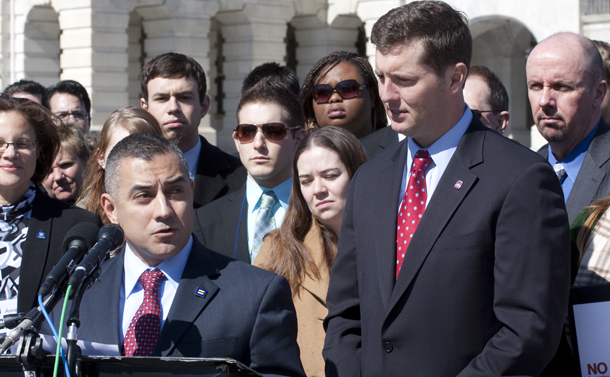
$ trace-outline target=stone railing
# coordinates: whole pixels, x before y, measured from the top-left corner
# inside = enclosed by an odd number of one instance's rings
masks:
[[[580,15],[593,15],[606,14],[610,14],[610,0],[580,0]]]

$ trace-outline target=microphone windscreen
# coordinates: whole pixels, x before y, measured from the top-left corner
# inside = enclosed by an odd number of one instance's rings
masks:
[[[113,250],[117,248],[122,245],[124,236],[123,230],[119,225],[110,223],[104,226],[100,229],[96,239],[105,239],[110,242],[111,247],[110,250]]]
[[[97,241],[97,236],[100,229],[97,225],[87,222],[83,222],[77,224],[70,229],[66,234],[64,238],[63,245],[63,250],[67,250],[69,247],[68,245],[74,240],[80,240],[86,244],[88,250],[92,248]]]

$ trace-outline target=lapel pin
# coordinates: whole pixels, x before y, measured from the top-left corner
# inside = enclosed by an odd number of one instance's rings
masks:
[[[196,292],[195,293],[196,296],[203,298],[206,296],[207,291],[201,288],[197,288]]]
[[[46,239],[46,235],[42,229],[37,233],[36,238],[39,239]]]
[[[458,190],[460,189],[463,183],[463,181],[459,180],[454,184],[454,188]]]

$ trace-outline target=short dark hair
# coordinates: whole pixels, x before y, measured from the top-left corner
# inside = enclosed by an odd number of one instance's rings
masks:
[[[17,93],[26,93],[34,95],[38,95],[43,96],[45,92],[45,87],[39,83],[31,80],[22,79],[9,85],[4,89],[3,93],[12,96]]]
[[[387,118],[385,108],[380,98],[377,79],[368,59],[355,53],[342,51],[338,51],[330,54],[319,60],[309,72],[304,81],[299,97],[302,104],[305,118],[305,122],[308,126],[312,125],[317,129],[317,122],[313,105],[313,89],[334,67],[343,62],[351,64],[358,70],[363,79],[370,96],[373,107],[371,114],[371,123],[375,131],[387,126]]]
[[[592,42],[597,48],[601,56],[603,63],[603,68],[604,78],[610,86],[610,44],[604,41],[592,40]]]
[[[241,98],[237,110],[236,115],[239,119],[239,113],[244,105],[257,102],[268,103],[274,103],[279,105],[287,111],[289,115],[289,127],[304,127],[303,109],[298,98],[290,89],[286,87],[285,83],[278,77],[268,76],[261,80],[252,87],[244,92]]]
[[[143,133],[136,133],[126,137],[117,143],[111,151],[106,162],[105,177],[105,186],[107,193],[116,200],[116,190],[120,182],[119,166],[124,159],[130,158],[141,159],[147,161],[152,161],[154,157],[174,152],[179,159],[183,168],[187,175],[189,174],[189,168],[183,154],[179,148],[165,138],[153,134]]]
[[[298,97],[300,90],[300,85],[297,77],[293,70],[286,66],[282,66],[274,62],[267,62],[256,67],[247,75],[242,84],[241,94],[242,94],[264,78],[271,76],[276,77],[284,82],[287,88],[291,90]]]
[[[471,67],[469,73],[469,77],[474,77],[472,76],[480,77],[484,80],[490,90],[488,101],[491,107],[491,110],[497,113],[509,110],[509,99],[508,94],[503,84],[497,75],[487,68],[486,66],[476,65]],[[484,108],[479,110],[485,110]]]
[[[469,68],[472,55],[472,37],[468,25],[467,17],[464,13],[457,11],[443,1],[415,1],[391,10],[383,16],[374,24],[371,35],[371,41],[379,48],[390,49],[409,40],[421,40],[424,48],[422,63],[432,67],[439,76],[451,65],[461,62]]]
[[[35,171],[31,179],[37,185],[41,184],[45,177],[51,172],[51,168],[60,145],[60,140],[56,129],[52,119],[52,115],[49,110],[35,102],[24,98],[14,98],[2,93],[0,96],[0,112],[15,112],[21,115],[32,127],[36,135],[38,157],[37,158]]]
[[[88,94],[86,89],[78,82],[73,80],[62,80],[64,81],[59,81],[56,85],[48,87],[45,91],[42,99],[42,103],[46,108],[50,109],[50,101],[53,95],[57,93],[63,93],[70,94],[78,98],[80,102],[84,105],[88,116],[92,115],[91,114],[91,101]]]
[[[182,54],[171,52],[158,55],[143,67],[140,75],[141,95],[144,100],[148,102],[148,91],[147,86],[148,82],[158,77],[165,78],[187,78],[191,77],[197,81],[198,85],[199,103],[203,101],[207,91],[206,76],[200,64],[192,58]]]

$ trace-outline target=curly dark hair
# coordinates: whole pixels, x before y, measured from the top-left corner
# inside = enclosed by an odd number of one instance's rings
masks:
[[[354,53],[342,51],[336,51],[319,60],[309,72],[304,80],[299,97],[302,104],[305,118],[305,124],[308,129],[315,129],[319,128],[315,115],[313,104],[313,87],[319,83],[334,67],[343,62],[349,63],[355,66],[363,78],[369,93],[373,107],[371,114],[371,122],[373,126],[373,131],[383,128],[387,125],[387,119],[385,109],[379,95],[377,79],[369,62],[366,58]]]

